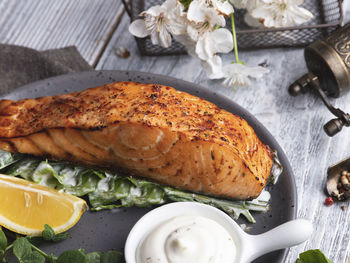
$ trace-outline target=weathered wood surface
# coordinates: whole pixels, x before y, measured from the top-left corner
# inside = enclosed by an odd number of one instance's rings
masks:
[[[163,74],[195,82],[223,94],[249,110],[270,130],[284,149],[294,170],[298,191],[298,216],[312,220],[316,229],[310,241],[291,249],[287,262],[294,263],[299,253],[307,249],[318,248],[325,252],[335,263],[346,263],[350,256],[350,236],[347,227],[350,215],[350,208],[343,212],[338,204],[327,208],[323,205],[325,197],[324,190],[326,171],[328,166],[350,155],[350,129],[345,129],[333,139],[328,138],[322,130],[322,125],[332,117],[317,97],[309,96],[292,98],[286,93],[287,86],[306,71],[301,49],[281,49],[244,52],[240,53],[241,58],[249,65],[266,63],[271,72],[262,79],[253,83],[253,87],[241,87],[236,91],[221,86],[219,81],[208,81],[197,60],[185,56],[155,57],[140,57],[134,39],[127,31],[129,20],[125,13],[119,23],[119,18],[122,13],[121,0],[106,0],[102,1],[92,0],[0,0],[0,42],[22,45],[39,49],[46,49],[71,45],[76,45],[84,57],[91,64],[97,63],[97,69],[128,69]],[[332,102],[346,111],[350,111],[349,95]],[[118,46],[130,49],[131,57],[127,59],[119,58],[114,51]],[[227,62],[234,58],[232,54],[223,57]]]
[[[40,50],[50,49],[74,45],[76,46],[84,58],[92,65],[97,61],[105,46],[118,24],[120,18],[123,11],[121,0],[24,0],[0,0],[0,42],[5,43],[25,46]]]

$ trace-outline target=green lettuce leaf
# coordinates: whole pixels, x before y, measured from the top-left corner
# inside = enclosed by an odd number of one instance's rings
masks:
[[[31,178],[34,172],[39,165],[41,161],[37,159],[31,158],[27,157],[29,158],[24,158],[20,160],[19,160],[14,164],[4,171],[2,170],[3,173],[14,176],[19,176],[27,180],[33,181]],[[0,155],[0,161],[1,159],[1,153]]]

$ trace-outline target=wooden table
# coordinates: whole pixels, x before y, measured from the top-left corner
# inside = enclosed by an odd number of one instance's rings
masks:
[[[267,127],[284,149],[294,169],[298,192],[298,217],[311,219],[316,229],[311,239],[307,242],[291,249],[287,261],[294,263],[300,252],[309,249],[320,248],[333,262],[346,263],[350,256],[350,236],[347,228],[350,217],[350,208],[342,211],[339,204],[328,207],[324,206],[325,195],[324,190],[327,167],[332,164],[350,155],[350,129],[345,129],[338,135],[330,139],[322,130],[323,124],[332,118],[319,99],[313,96],[305,96],[297,98],[290,97],[287,92],[287,86],[306,71],[302,49],[279,49],[241,52],[240,56],[248,65],[267,64],[271,72],[251,87],[239,87],[237,91],[220,86],[220,82],[208,80],[197,61],[188,56],[140,57],[134,38],[128,33],[129,18],[124,11],[120,0],[1,0],[0,5],[0,43],[7,43],[25,46],[41,50],[63,47],[70,45],[75,45],[87,61],[97,69],[120,70],[135,70],[163,74],[198,83],[227,96],[250,111]],[[125,47],[132,53],[129,59],[118,58],[115,51],[117,47]],[[349,95],[332,103],[350,112]],[[225,61],[233,60],[233,54],[224,56]]]

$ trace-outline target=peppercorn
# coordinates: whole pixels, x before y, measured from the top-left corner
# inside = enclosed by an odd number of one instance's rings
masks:
[[[333,191],[332,196],[337,198],[339,200],[344,200],[348,198],[350,198],[350,173],[346,170],[344,170],[340,172],[339,179],[337,186],[337,190],[335,191]]]
[[[343,186],[345,190],[350,190],[350,184],[346,175],[343,175],[343,172],[340,179],[342,186]]]
[[[331,197],[329,197],[325,199],[325,204],[328,206],[332,206],[334,202],[333,198]]]

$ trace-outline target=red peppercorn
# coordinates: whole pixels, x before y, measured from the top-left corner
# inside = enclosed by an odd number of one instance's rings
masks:
[[[329,197],[325,199],[325,204],[328,206],[332,206],[334,202],[333,198],[331,197]]]

